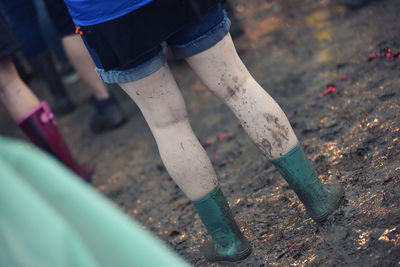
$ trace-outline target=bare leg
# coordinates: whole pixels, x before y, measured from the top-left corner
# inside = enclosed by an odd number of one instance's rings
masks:
[[[89,87],[94,97],[91,101],[97,111],[90,120],[90,128],[95,132],[102,132],[116,128],[124,124],[126,120],[121,109],[95,71],[95,65],[82,40],[80,36],[76,35],[71,35],[63,38],[62,41],[67,55],[70,61],[83,79]]]
[[[49,108],[45,102],[40,103],[39,99],[33,93],[20,78],[10,58],[7,57],[0,60],[0,100],[5,106],[12,118],[17,122],[19,126],[32,141],[35,144],[39,147],[52,154],[73,171],[88,181],[93,173],[93,169],[87,165],[81,165],[77,163],[70,153],[69,149],[58,130],[51,112]],[[29,119],[29,125],[25,122]]]
[[[133,82],[120,84],[140,108],[156,140],[162,159],[170,175],[175,182],[192,202],[195,207],[212,238],[203,248],[204,253],[209,260],[222,260],[235,261],[244,259],[252,252],[248,242],[240,231],[219,186],[215,172],[206,153],[193,132],[188,120],[184,100],[170,71],[169,67],[165,64],[161,69],[146,78]]]
[[[21,118],[27,113],[35,107],[39,105],[40,101],[20,78],[17,73],[15,67],[9,57],[0,60],[0,100],[6,108],[9,113],[14,120],[17,121]]]
[[[128,83],[119,84],[138,105],[142,112],[154,136],[158,146],[161,157],[170,175],[176,183],[187,196],[190,200],[198,200],[205,196],[216,188],[218,182],[215,172],[207,155],[203,148],[194,134],[188,120],[186,107],[182,96],[168,66],[164,65],[161,69],[149,76],[140,80]]]
[[[214,94],[220,98],[234,113],[251,138],[284,177],[306,207],[309,214],[317,222],[324,221],[341,203],[343,191],[339,184],[325,185],[319,179],[301,147],[289,122],[284,113],[278,105],[251,76],[237,54],[229,34],[216,45],[205,51],[187,59],[188,62]]]
[[[189,64],[199,76],[210,90],[219,98],[231,109],[253,141],[264,153],[268,159],[276,159],[292,149],[298,142],[294,132],[285,114],[271,96],[255,81],[242,62],[237,54],[229,33],[226,37],[214,46],[203,52],[186,59]]]
[[[74,67],[78,72],[84,81],[89,85],[90,89],[97,99],[105,99],[110,96],[106,87],[100,79],[95,71],[95,65],[86,48],[80,36],[76,35],[70,35],[62,38],[62,43],[68,57],[70,61]]]

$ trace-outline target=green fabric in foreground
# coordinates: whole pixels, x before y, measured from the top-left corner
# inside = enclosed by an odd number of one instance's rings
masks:
[[[57,161],[30,145],[0,136],[0,266],[15,267],[37,266],[47,267],[81,266],[86,267],[99,266],[138,267],[155,266],[169,266],[173,267],[190,266],[163,243],[123,213],[109,201],[72,173]]]

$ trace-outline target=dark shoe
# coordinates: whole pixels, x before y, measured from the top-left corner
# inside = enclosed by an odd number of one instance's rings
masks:
[[[116,102],[114,98],[111,96],[106,99],[101,99],[99,100],[94,97],[92,97],[91,101],[95,108],[96,112],[93,116],[90,122],[90,127],[93,132],[97,133],[106,131],[114,129],[122,125],[127,121],[121,109]]]
[[[72,156],[68,147],[57,128],[54,116],[46,102],[42,102],[17,122],[18,125],[25,133],[35,145],[51,154],[61,162],[86,181],[90,182],[92,176],[95,170],[89,165],[82,165],[76,162],[76,161]]]
[[[212,238],[205,245],[202,250],[206,257],[210,261],[228,261],[233,262],[240,261],[246,258],[251,254],[252,250],[247,240],[243,235],[238,227],[222,192],[218,185],[217,188],[200,200],[192,201],[202,221],[203,222]]]
[[[308,213],[313,220],[317,222],[322,222],[335,210],[340,206],[343,196],[343,189],[340,184],[328,185],[322,183],[318,178],[310,161],[309,161],[299,143],[294,148],[281,157],[271,161],[295,192],[306,208]]]

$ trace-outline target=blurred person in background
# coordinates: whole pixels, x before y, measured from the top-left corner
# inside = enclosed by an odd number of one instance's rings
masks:
[[[94,71],[95,66],[80,37],[76,35],[74,25],[62,0],[45,0],[48,13],[64,48],[66,55],[85,83],[87,84],[93,95],[91,101],[96,110],[90,122],[90,128],[95,132],[100,132],[116,128],[123,124],[126,120],[125,116],[113,97]],[[32,0],[16,0],[10,1],[4,0],[0,0],[0,5],[14,32],[22,46],[22,53],[32,67],[33,71],[37,73],[42,80],[47,84],[54,97],[54,103],[52,106],[54,112],[61,114],[69,113],[75,108],[68,95],[55,65],[50,51],[48,48],[39,26],[36,8]]]
[[[50,108],[45,101],[41,102],[25,83],[21,79],[18,74],[12,61],[11,56],[21,48],[13,33],[0,12],[0,101],[5,107],[12,118],[34,144],[51,154],[68,167],[83,179],[89,181],[94,172],[92,166],[79,164],[73,157],[67,145],[57,127],[54,116]]]

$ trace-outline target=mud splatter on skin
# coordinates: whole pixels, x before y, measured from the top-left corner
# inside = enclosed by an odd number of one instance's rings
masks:
[[[239,88],[236,86],[233,88],[232,89],[229,85],[227,88],[227,90],[230,98],[231,98],[236,101],[239,100],[239,96],[236,94],[239,92]]]
[[[266,129],[270,134],[272,138],[272,140],[275,146],[280,149],[283,149],[283,143],[289,141],[289,136],[288,138],[289,133],[288,129],[279,123],[279,119],[275,116],[270,114],[264,113],[263,115],[269,125],[273,125],[275,127],[267,127]],[[272,147],[271,142],[270,142],[265,139],[263,139],[261,143],[262,145],[262,150],[266,153],[267,157],[272,155]]]
[[[286,139],[288,142],[288,140],[287,136],[286,136],[280,132],[273,130],[275,129],[267,128],[267,130],[271,133],[272,137],[273,138],[275,142],[278,147],[278,148],[282,149],[283,148],[282,143],[282,138]]]
[[[271,129],[268,128],[268,130],[275,133],[279,138],[280,139],[282,138],[287,141],[289,140],[289,132],[288,128],[283,125],[279,123],[279,121],[278,117],[275,116],[270,114],[264,113],[263,115],[269,124],[273,123],[272,124],[280,131],[278,131]],[[278,142],[277,139],[276,141]]]
[[[233,86],[226,82],[224,76],[224,74],[221,75],[220,83],[217,84],[226,84],[226,88],[228,95],[228,97],[234,100],[234,101],[238,101],[240,97],[239,97],[238,93],[241,91],[238,85],[239,78],[235,75],[236,76],[232,77],[232,80],[234,84]],[[243,89],[243,92],[245,92],[245,89]]]
[[[262,139],[261,144],[262,145],[261,149],[267,157],[268,158],[272,158],[272,148],[273,150],[271,143],[266,139]]]

